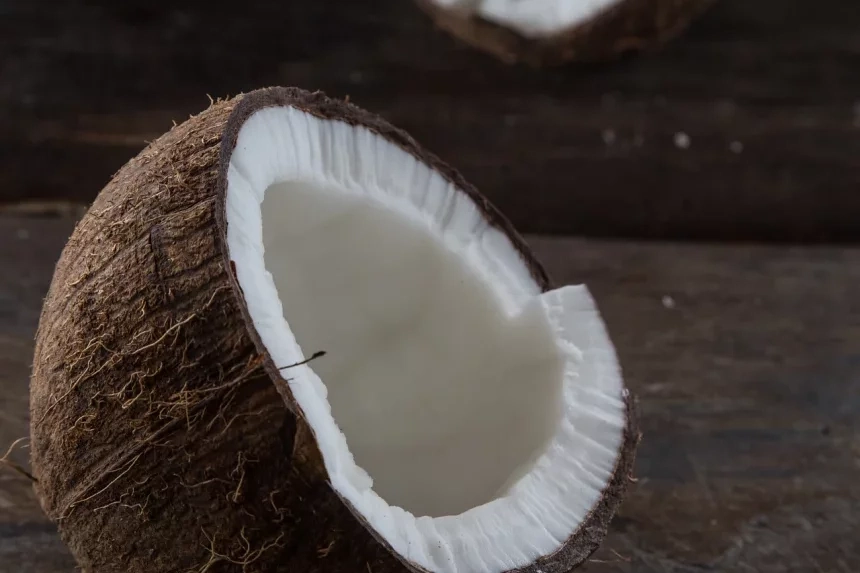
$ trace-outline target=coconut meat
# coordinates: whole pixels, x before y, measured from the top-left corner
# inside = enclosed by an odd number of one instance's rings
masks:
[[[583,285],[543,293],[508,237],[489,223],[471,199],[436,170],[367,128],[320,118],[291,107],[271,107],[254,112],[241,129],[229,166],[226,205],[228,248],[253,324],[276,365],[292,365],[323,349],[327,356],[281,372],[315,435],[333,487],[399,555],[433,573],[501,572],[520,567],[557,550],[579,527],[600,498],[616,466],[626,420],[623,387],[614,350],[591,296]]]
[[[621,0],[430,0],[440,8],[462,12],[465,15],[476,16],[511,29],[527,38],[540,38],[554,35],[573,28],[590,20],[621,2]]]

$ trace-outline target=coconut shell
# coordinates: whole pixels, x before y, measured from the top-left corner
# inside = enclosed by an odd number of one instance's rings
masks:
[[[332,489],[312,432],[252,324],[227,252],[225,215],[226,170],[242,124],[255,111],[268,106],[292,106],[314,115],[365,126],[428,162],[477,200],[491,222],[508,233],[543,288],[550,288],[544,271],[506,220],[452,169],[419,147],[408,135],[353,105],[296,89],[272,88],[220,101],[161,136],[116,173],[75,229],[58,262],[39,322],[31,387],[32,466],[39,500],[84,571],[94,573],[244,572],[353,573],[418,572],[420,568],[400,560]],[[586,522],[559,552],[522,572],[560,573],[583,561],[599,544],[628,482],[638,435],[632,410],[614,477]]]
[[[538,67],[558,65],[569,62],[604,62],[619,58],[625,54],[657,47],[677,36],[696,17],[717,0],[624,0],[589,20],[553,35],[540,38],[528,38],[509,28],[477,16],[454,9],[443,8],[431,0],[416,0],[419,6],[430,15],[439,27],[472,46],[489,53],[508,63],[523,63]]]

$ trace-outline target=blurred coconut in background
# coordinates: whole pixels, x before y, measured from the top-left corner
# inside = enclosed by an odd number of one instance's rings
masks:
[[[537,66],[560,64],[573,61],[605,61],[633,52],[660,45],[679,34],[696,17],[716,0],[417,0],[418,5],[428,13],[440,27],[460,39],[509,63],[521,62]]]

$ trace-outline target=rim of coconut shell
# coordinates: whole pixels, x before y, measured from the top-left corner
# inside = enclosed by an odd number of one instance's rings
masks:
[[[550,292],[553,286],[545,271],[510,222],[456,170],[422,147],[407,133],[375,115],[346,101],[331,99],[321,92],[309,92],[295,88],[270,87],[243,94],[228,118],[221,141],[216,202],[216,223],[218,227],[218,246],[226,268],[231,269],[229,280],[248,332],[263,360],[264,367],[288,408],[297,418],[297,427],[293,456],[302,466],[302,472],[311,478],[325,480],[342,502],[368,531],[409,570],[418,573],[430,573],[437,570],[425,567],[406,556],[332,482],[325,458],[318,444],[316,431],[294,394],[290,381],[273,358],[258,329],[247,302],[235,261],[231,256],[228,238],[228,192],[231,162],[243,128],[256,113],[272,108],[292,108],[321,120],[332,120],[368,130],[429,166],[473,202],[487,222],[506,236],[542,293]],[[614,465],[596,501],[566,538],[549,551],[517,566],[493,571],[515,573],[559,573],[568,571],[582,564],[599,546],[632,478],[636,449],[640,438],[636,399],[622,384],[623,421]]]
[[[448,8],[436,0],[415,0],[417,4],[440,28],[473,47],[493,55],[508,64],[523,63],[536,67],[548,67],[562,65],[570,62],[597,63],[615,60],[627,54],[654,49],[674,39],[697,17],[718,0],[617,0],[603,7],[592,15],[576,22],[560,31],[545,34],[535,33],[528,35],[523,31],[482,16],[468,9]]]

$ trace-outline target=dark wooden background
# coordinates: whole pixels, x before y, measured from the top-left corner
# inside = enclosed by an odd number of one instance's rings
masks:
[[[501,207],[524,232],[643,238],[794,241],[855,241],[860,235],[860,7],[855,0],[724,0],[666,50],[609,66],[574,66],[542,71],[506,66],[438,32],[409,0],[220,1],[160,0],[0,0],[0,201],[65,197],[89,202],[114,171],[149,140],[208,104],[207,94],[221,96],[272,84],[294,85],[350,98],[402,127],[458,168]],[[691,146],[684,150],[674,144],[676,133],[688,134]]]
[[[12,441],[28,433],[28,378],[39,311],[55,262],[76,218],[117,168],[172,124],[209,105],[207,95],[222,96],[271,84],[294,85],[346,97],[386,117],[463,171],[516,223],[559,283],[587,283],[594,292],[619,350],[628,383],[642,400],[644,438],[636,473],[639,478],[603,547],[583,571],[596,573],[860,573],[860,263],[860,93],[860,4],[855,0],[724,0],[666,49],[606,66],[573,66],[543,71],[503,65],[438,32],[407,0],[220,1],[160,0],[0,0],[0,457]],[[26,479],[0,467],[0,573],[71,573],[75,564],[40,510]],[[9,459],[26,466],[27,450],[17,449]],[[691,139],[686,150],[674,141],[681,132]]]

